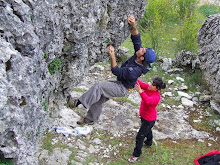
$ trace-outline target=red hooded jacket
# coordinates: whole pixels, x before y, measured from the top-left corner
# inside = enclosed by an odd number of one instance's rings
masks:
[[[140,95],[142,99],[139,111],[140,117],[148,121],[153,121],[157,119],[157,112],[156,108],[160,100],[160,95],[159,91],[153,91],[148,89],[149,86],[150,85],[139,80],[136,81],[140,84],[140,87],[144,90]]]

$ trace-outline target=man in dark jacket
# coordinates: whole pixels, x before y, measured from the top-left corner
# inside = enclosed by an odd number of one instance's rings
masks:
[[[150,63],[154,62],[156,58],[156,54],[153,49],[149,48],[143,48],[140,34],[137,29],[135,19],[133,15],[128,18],[128,22],[131,27],[131,37],[134,47],[135,52],[134,55],[122,64],[121,67],[118,67],[115,56],[114,48],[111,44],[107,46],[107,50],[111,60],[111,70],[114,75],[117,76],[117,80],[105,82],[99,82],[95,84],[85,93],[80,97],[76,99],[69,96],[67,98],[67,102],[71,108],[77,107],[81,103],[85,108],[89,108],[88,112],[81,122],[80,120],[76,123],[80,125],[85,124],[92,124],[99,119],[102,111],[102,105],[112,97],[122,97],[127,95],[129,91],[131,91],[134,87],[138,78],[143,74],[146,74],[150,69]]]

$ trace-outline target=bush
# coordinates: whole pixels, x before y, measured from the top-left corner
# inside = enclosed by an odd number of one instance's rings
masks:
[[[199,26],[195,21],[195,15],[192,14],[189,18],[186,17],[183,23],[183,25],[180,31],[180,38],[177,42],[176,46],[177,52],[180,52],[182,50],[190,51],[196,53],[198,48],[197,38],[197,34]]]
[[[56,59],[52,61],[48,66],[49,73],[51,74],[51,75],[55,73],[56,69],[57,70],[61,71],[62,67],[62,61],[60,59]]]
[[[199,7],[198,11],[204,15],[204,16],[208,17],[210,15],[220,13],[220,6],[211,5],[205,4],[207,5],[203,5]]]
[[[161,47],[161,39],[163,35],[164,31],[164,22],[167,17],[168,19],[168,13],[170,12],[166,12],[170,10],[166,9],[170,7],[169,3],[168,5],[168,0],[149,0],[144,15],[143,20],[142,18],[139,22],[139,29],[144,33],[148,33],[151,40],[151,45],[148,45],[148,47],[151,47],[159,54]]]
[[[197,0],[177,0],[177,12],[179,16],[179,17],[182,21],[185,17],[189,17],[188,18],[193,14],[195,13],[195,10],[197,5],[199,1]]]

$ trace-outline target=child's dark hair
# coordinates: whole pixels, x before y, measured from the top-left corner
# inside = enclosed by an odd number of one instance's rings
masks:
[[[157,77],[153,79],[153,85],[157,87],[158,90],[163,89],[167,88],[166,87],[166,83],[163,82],[161,78]]]

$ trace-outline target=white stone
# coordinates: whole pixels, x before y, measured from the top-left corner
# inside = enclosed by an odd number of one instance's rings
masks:
[[[188,86],[184,85],[180,87],[180,90],[187,90],[188,88]]]
[[[92,142],[95,144],[100,145],[101,144],[101,140],[97,138],[95,138]]]
[[[176,77],[177,80],[184,82],[184,79],[180,77]]]
[[[172,92],[165,92],[162,94],[164,97],[167,96],[172,97],[173,96]]]
[[[193,107],[193,102],[190,100],[184,97],[180,99],[182,100],[181,101],[184,106]]]
[[[173,84],[174,82],[174,80],[168,80],[168,84]]]
[[[192,95],[191,97],[190,95],[186,93],[181,91],[177,91],[178,95],[182,97],[186,97],[188,99],[192,99]]]

